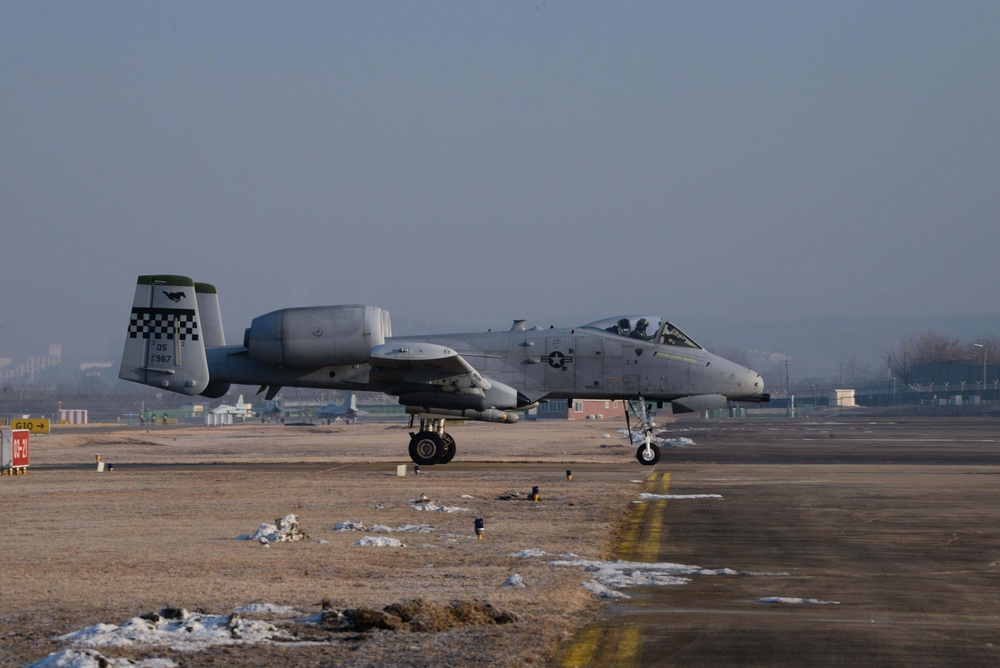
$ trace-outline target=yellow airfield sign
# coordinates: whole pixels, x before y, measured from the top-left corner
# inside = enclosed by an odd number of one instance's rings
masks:
[[[11,428],[16,430],[21,429],[27,430],[33,434],[50,434],[50,422],[49,418],[15,418],[10,420]]]

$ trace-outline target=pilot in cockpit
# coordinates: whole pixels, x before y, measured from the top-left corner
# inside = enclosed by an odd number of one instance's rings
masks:
[[[629,336],[632,338],[644,340],[646,341],[651,340],[652,336],[648,335],[646,331],[650,322],[645,318],[640,318],[637,322],[635,327]]]

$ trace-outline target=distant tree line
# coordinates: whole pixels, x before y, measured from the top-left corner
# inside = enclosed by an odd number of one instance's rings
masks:
[[[979,364],[991,360],[1000,364],[1000,338],[991,335],[975,337],[970,342],[962,342],[957,338],[952,338],[932,330],[928,330],[920,334],[911,334],[902,339],[898,345],[887,353],[888,369],[891,376],[907,384],[911,381],[911,370],[916,365],[925,365],[958,363]]]

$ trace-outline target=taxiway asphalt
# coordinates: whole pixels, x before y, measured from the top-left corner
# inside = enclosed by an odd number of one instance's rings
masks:
[[[632,599],[609,607],[565,647],[555,665],[676,666],[823,666],[1000,666],[1000,428],[995,420],[768,421],[720,424],[687,434],[696,445],[669,450],[644,486],[648,493],[691,498],[663,498],[638,504],[616,556],[629,561],[678,563],[733,571],[729,574],[695,575],[683,585],[626,589]]]

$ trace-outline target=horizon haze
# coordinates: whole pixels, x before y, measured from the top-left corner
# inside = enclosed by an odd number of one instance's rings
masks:
[[[943,332],[959,338],[1000,331],[997,302],[1000,193],[1000,4],[988,2],[698,3],[623,2],[235,3],[8,3],[0,29],[0,206],[7,252],[0,262],[0,357],[41,355],[49,342],[62,344],[65,358],[119,358],[137,275],[183,274],[218,287],[228,342],[237,344],[253,317],[283,307],[365,302],[389,310],[396,334],[507,328],[514,317],[544,326],[581,324],[622,313],[661,313],[707,346],[777,351],[805,361],[833,322],[864,323],[869,341],[882,335],[895,344],[899,323],[973,323],[994,329]],[[874,365],[884,345],[865,353]]]

